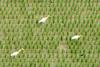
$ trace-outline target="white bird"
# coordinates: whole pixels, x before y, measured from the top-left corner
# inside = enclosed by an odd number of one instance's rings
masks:
[[[40,23],[45,23],[50,16],[48,15],[47,17],[43,17],[39,22]]]
[[[71,39],[73,40],[76,40],[80,38],[82,36],[80,35],[75,35],[74,36],[73,35]]]
[[[23,48],[15,52],[11,53],[12,58],[13,57],[16,56],[23,50],[25,50]]]

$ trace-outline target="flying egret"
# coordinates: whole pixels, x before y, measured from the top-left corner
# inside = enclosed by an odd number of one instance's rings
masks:
[[[42,18],[39,22],[40,23],[45,23],[46,21],[50,16],[49,15],[47,16]]]
[[[80,38],[82,36],[80,35],[75,35],[74,36],[73,35],[71,39],[73,40],[76,40]]]
[[[17,51],[12,53],[11,55],[12,57],[16,56],[23,50],[25,50],[23,48]]]

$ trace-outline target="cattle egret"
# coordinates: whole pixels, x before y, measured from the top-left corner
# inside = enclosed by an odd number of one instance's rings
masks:
[[[11,55],[12,57],[16,56],[23,50],[25,50],[23,48],[17,51],[12,53]]]
[[[46,21],[49,17],[49,14],[48,16],[43,18],[38,22],[41,23],[45,23]]]
[[[71,38],[72,40],[76,40],[80,38],[82,36],[80,35],[76,35]]]

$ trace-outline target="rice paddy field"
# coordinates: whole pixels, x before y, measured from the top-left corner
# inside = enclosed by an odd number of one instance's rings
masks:
[[[100,67],[100,1],[98,0],[0,0],[0,67]],[[47,15],[51,15],[50,16],[46,22],[45,24],[39,24],[38,22],[39,20]],[[20,52],[16,57],[10,57],[11,53],[20,49],[24,47],[24,51]],[[71,37],[76,34],[81,35],[83,36],[78,39],[79,40],[71,40]]]

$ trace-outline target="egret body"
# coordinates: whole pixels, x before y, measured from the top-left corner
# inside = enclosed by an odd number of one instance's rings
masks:
[[[82,36],[80,35],[74,35],[76,36],[72,36],[71,40],[72,38],[72,40],[76,40],[80,38]]]
[[[12,57],[16,56],[23,50],[25,50],[23,48],[17,51],[12,53],[11,55]]]
[[[49,17],[49,14],[47,17],[43,17],[39,22],[40,23],[45,23]]]

